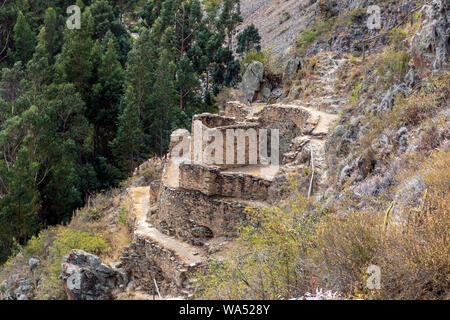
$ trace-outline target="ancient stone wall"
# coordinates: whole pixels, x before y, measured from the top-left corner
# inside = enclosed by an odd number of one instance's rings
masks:
[[[208,196],[198,191],[191,191],[169,188],[163,186],[161,192],[159,199],[158,212],[155,222],[158,228],[167,234],[172,235],[185,240],[193,244],[201,244],[203,240],[212,237],[224,237],[236,236],[236,231],[235,227],[241,222],[246,220],[245,208],[250,204],[243,201],[238,201],[215,196]]]
[[[159,192],[161,183],[161,180],[157,179],[159,180],[155,180],[150,183],[150,189],[149,194],[150,196],[149,201],[149,205],[151,206],[156,204],[158,199]]]
[[[251,113],[251,107],[246,106],[239,102],[235,101],[231,102],[226,103],[224,111],[224,115],[226,115],[230,117],[234,117],[237,121],[244,122],[247,118]]]
[[[303,130],[310,116],[308,112],[299,108],[295,108],[290,106],[273,105],[269,105],[254,115],[258,117],[260,127],[265,128],[278,129],[280,139],[279,143],[280,149],[280,154],[288,152],[294,138],[303,134]]]
[[[204,113],[203,114],[199,114],[194,116],[192,120],[192,125],[193,125],[195,121],[201,121],[202,124],[208,128],[214,128],[227,126],[236,124],[237,122],[235,118],[234,117],[230,117],[220,116],[216,114]]]
[[[202,266],[195,264],[188,266],[181,265],[175,255],[170,251],[142,237],[136,236],[134,240],[130,246],[125,248],[121,258],[121,267],[128,271],[130,279],[135,282],[135,286],[141,288],[149,294],[157,294],[157,292],[153,279],[157,282],[160,293],[164,296],[175,294],[179,294],[182,289],[187,289],[188,285],[187,281],[187,275],[194,273],[200,270]]]
[[[187,164],[181,164],[179,168],[180,176],[179,187],[188,190],[196,190],[201,192],[206,195],[217,195],[218,190],[217,185],[217,176],[219,173],[219,169],[215,167],[207,167],[199,165]]]
[[[268,190],[271,184],[269,179],[260,178],[252,175],[239,173],[223,173],[216,167],[207,167],[198,165],[182,164],[180,167],[180,188],[193,191],[199,191],[204,194],[210,196],[216,195],[221,196],[245,199],[265,200],[268,195]]]

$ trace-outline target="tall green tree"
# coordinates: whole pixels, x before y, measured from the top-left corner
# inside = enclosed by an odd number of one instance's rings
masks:
[[[21,87],[20,83],[23,77],[23,66],[21,61],[15,63],[13,67],[9,68],[2,68],[2,76],[0,82],[0,94],[2,95],[6,102],[8,102],[10,106],[10,111],[12,115],[15,115],[15,104],[18,97],[19,91]]]
[[[90,118],[94,126],[94,155],[99,154],[102,156],[111,156],[109,149],[108,142],[113,140],[116,133],[116,122],[119,112],[119,105],[123,89],[125,75],[117,56],[113,38],[108,41],[106,53],[102,57],[98,73],[98,82],[94,85],[92,94],[95,100],[87,111],[88,118]]]
[[[30,60],[33,54],[34,48],[36,41],[36,36],[32,30],[27,20],[21,11],[19,11],[16,24],[14,25],[13,32],[13,37],[15,49],[13,56],[15,61],[21,61],[25,64]]]
[[[69,82],[73,83],[84,99],[88,100],[92,70],[91,53],[93,46],[92,33],[93,35],[93,19],[88,7],[82,14],[81,23],[83,27],[80,29],[66,29],[64,36],[64,42],[61,55],[56,66],[58,82]]]
[[[198,89],[199,85],[199,81],[196,76],[195,71],[187,55],[185,55],[178,63],[176,75],[177,75],[177,85],[179,89],[178,96],[179,94],[179,106],[180,110],[184,110],[184,103],[194,92],[194,90]]]
[[[128,86],[124,99],[124,104],[125,106],[123,111],[119,117],[119,123],[117,135],[111,144],[114,153],[119,166],[125,171],[132,171],[140,157],[141,144],[143,140],[143,132],[137,106],[137,97],[134,90],[131,86]]]
[[[41,31],[39,35],[39,41],[37,45],[32,59],[28,62],[26,70],[26,78],[30,81],[32,90],[33,104],[37,103],[37,97],[42,91],[45,85],[49,84],[54,75],[53,68],[50,61],[52,57],[48,51],[47,43],[45,39],[45,27],[42,27]]]
[[[219,18],[217,22],[217,29],[223,30],[227,36],[228,40],[228,47],[231,51],[232,45],[232,39],[233,33],[238,25],[243,21],[240,10],[240,0],[223,0],[222,9]]]
[[[151,122],[149,122],[150,128],[149,136],[151,139],[150,143],[153,145],[153,151],[162,156],[164,154],[168,146],[171,129],[173,129],[172,121],[176,121],[174,115],[178,113],[174,109],[178,109],[182,113],[181,109],[176,108],[176,92],[174,82],[172,76],[177,67],[173,61],[170,61],[170,56],[169,51],[166,49],[162,51],[157,67],[156,74],[156,80],[153,84],[149,114]],[[184,61],[188,63],[188,59]]]
[[[240,33],[239,33],[237,38],[238,42],[237,48],[236,51],[237,53],[242,54],[254,48],[258,51],[262,50],[260,44],[261,38],[258,31],[258,29],[253,25],[255,24],[252,24],[247,27]]]
[[[42,35],[39,37],[42,37],[42,42],[44,42],[46,50],[49,55],[49,62],[53,65],[56,54],[60,52],[62,43],[62,29],[58,21],[58,17],[55,9],[50,7],[45,11],[44,22],[44,26],[41,30]]]
[[[38,225],[37,214],[40,207],[40,196],[36,186],[34,178],[38,169],[38,163],[30,161],[29,150],[25,147],[21,147],[17,155],[17,159],[9,173],[8,193],[0,200],[1,206],[1,217],[2,223],[10,224],[13,235],[19,243],[23,244],[26,240],[38,230]],[[12,245],[11,240],[8,245]]]
[[[147,29],[143,29],[133,48],[129,53],[126,74],[126,84],[127,88],[131,86],[132,90],[131,92],[127,91],[127,94],[133,94],[133,99],[136,103],[139,119],[142,119],[145,111],[145,106],[150,94],[154,79],[154,74],[155,48],[151,40],[150,33]]]

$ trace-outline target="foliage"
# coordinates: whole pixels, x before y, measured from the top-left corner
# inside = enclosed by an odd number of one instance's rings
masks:
[[[199,285],[197,289],[199,297],[211,299],[286,299],[300,294],[309,288],[310,274],[309,269],[302,259],[310,248],[310,242],[314,224],[320,215],[316,216],[310,212],[307,200],[299,195],[287,208],[277,208],[261,212],[249,209],[252,218],[249,223],[241,227],[236,246],[232,251],[228,259],[221,261],[214,261],[209,264],[209,271],[206,275],[200,274],[196,275]]]
[[[262,63],[266,69],[268,65],[268,60],[266,56],[265,52],[258,51],[255,49],[251,49],[253,50],[248,51],[245,56],[240,62],[241,66],[241,71],[245,71],[245,65],[250,63],[254,61],[258,61]]]
[[[239,33],[237,38],[238,42],[238,46],[236,50],[237,53],[241,53],[242,54],[254,48],[258,51],[260,51],[261,50],[260,43],[261,38],[257,29],[253,24],[252,24],[247,27],[240,33]]]
[[[406,175],[417,174],[417,167],[427,186],[417,208],[411,202],[392,210],[392,203],[382,202],[384,206],[372,206],[363,211],[353,210],[345,198],[339,201],[324,214],[319,205],[311,206],[306,199],[297,195],[291,206],[275,208],[261,212],[249,210],[253,217],[248,224],[240,228],[240,234],[235,246],[229,250],[227,258],[210,262],[207,271],[196,275],[198,297],[214,299],[287,299],[301,296],[313,290],[310,282],[313,278],[317,287],[339,292],[343,297],[371,299],[442,299],[448,295],[447,275],[449,271],[448,235],[450,224],[447,195],[450,184],[450,167],[448,151],[438,150],[425,162],[422,157],[416,157],[407,168]],[[372,264],[381,268],[381,289],[369,290],[366,284],[368,278],[367,269]],[[391,215],[385,215],[388,207]]]
[[[392,84],[395,81],[401,80],[407,71],[408,63],[410,59],[410,54],[406,52],[402,51],[396,51],[392,49],[388,49],[384,55],[381,59],[378,66],[377,71],[380,75],[382,77],[382,81],[388,86]]]
[[[124,1],[94,0],[76,1],[81,10],[81,29],[71,30],[65,27],[67,1],[54,1],[51,8],[45,1],[21,1],[7,1],[0,6],[0,149],[0,220],[5,222],[0,239],[0,263],[4,262],[18,245],[23,245],[43,226],[69,222],[75,209],[83,205],[83,199],[96,192],[116,186],[132,172],[137,165],[156,154],[163,156],[167,151],[171,131],[189,126],[193,114],[214,110],[214,96],[224,87],[234,86],[239,78],[240,63],[234,59],[231,45],[236,27],[242,20],[240,13],[240,2],[235,0],[206,1],[204,8],[200,0]],[[140,15],[144,21],[133,24],[139,31],[139,36],[134,42],[123,20],[128,20]],[[257,30],[253,28],[247,32],[243,46],[249,48],[257,45]]]

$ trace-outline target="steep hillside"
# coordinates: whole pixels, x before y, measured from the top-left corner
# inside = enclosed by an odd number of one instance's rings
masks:
[[[258,28],[262,38],[261,45],[265,48],[272,48],[274,54],[286,53],[295,42],[299,32],[307,27],[312,23],[317,5],[315,1],[305,0],[241,0],[241,8],[243,20],[242,25],[237,29],[242,30],[248,25],[253,24]]]
[[[163,49],[155,75],[161,78],[152,87],[158,94],[147,97],[153,103],[181,98],[177,115],[184,119],[184,127],[157,132],[169,149],[164,158],[152,158],[136,169],[134,175],[117,189],[98,194],[76,213],[69,225],[46,228],[17,251],[0,270],[0,299],[166,299],[174,297],[190,299],[449,299],[450,249],[449,245],[450,217],[449,193],[450,187],[450,7],[447,0],[326,1],[257,0],[241,2],[242,23],[238,31],[253,23],[259,29],[262,47],[272,50],[248,50],[239,61],[209,61],[215,68],[210,82],[227,77],[233,69],[241,83],[222,84],[204,103],[220,110],[218,114],[208,113],[209,108],[203,108],[188,121],[183,102],[183,86],[180,95],[165,96],[172,80],[164,77],[167,67],[176,68]],[[219,147],[199,155],[194,148],[214,145],[202,139],[196,147],[180,150],[180,142],[196,142],[196,127],[208,134]],[[153,54],[147,45],[159,26],[156,21],[151,34],[141,33],[130,56],[136,58],[140,53]],[[368,28],[367,6],[380,5],[381,29]],[[176,76],[190,84],[189,62],[182,58]],[[123,114],[124,134],[133,130],[139,114]],[[197,71],[202,85],[209,87],[210,69]],[[145,8],[144,23],[153,24],[153,2]],[[243,159],[231,162],[211,161],[221,156]],[[219,34],[223,51],[227,43],[223,28]],[[228,130],[239,135],[228,143]],[[232,25],[230,15],[220,19]],[[259,141],[258,149],[252,149],[252,142]],[[243,131],[249,138],[238,139]]]
[[[269,299],[308,297],[320,299],[350,298],[379,299],[449,299],[447,276],[450,270],[448,232],[450,226],[448,192],[450,186],[449,127],[449,93],[450,21],[448,1],[380,1],[375,3],[381,7],[382,30],[368,30],[366,9],[373,1],[324,1],[317,1],[314,21],[297,35],[284,71],[291,74],[282,84],[272,82],[277,66],[270,63],[274,60],[253,56],[270,69],[257,92],[252,96],[265,101],[289,101],[293,104],[338,114],[339,118],[325,144],[325,167],[324,183],[315,188],[314,202],[308,199],[308,181],[315,180],[313,155],[301,158],[312,167],[294,176],[286,192],[292,195],[266,212],[255,211],[255,225],[243,227],[234,249],[229,251],[227,259],[209,263],[210,273],[199,275],[198,297],[226,299]],[[379,286],[369,284],[371,270],[380,270],[382,280]],[[260,2],[263,7],[276,2]]]

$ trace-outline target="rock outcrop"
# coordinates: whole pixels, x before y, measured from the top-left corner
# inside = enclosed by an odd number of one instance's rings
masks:
[[[429,75],[430,71],[442,69],[444,66],[448,66],[448,60],[450,56],[450,10],[449,12],[450,3],[446,0],[434,0],[430,5],[425,7],[425,12],[427,19],[423,24],[421,30],[411,39],[411,46],[412,58],[421,78]]]
[[[81,250],[72,250],[71,254],[63,259],[61,279],[63,280],[67,296],[70,300],[108,300],[113,299],[115,295],[115,291],[122,289],[127,282],[127,277],[125,273],[119,269],[110,267],[102,263],[100,259],[96,256]]]
[[[255,99],[255,93],[260,90],[261,83],[263,79],[264,73],[264,65],[258,61],[254,61],[248,65],[242,79],[241,85],[241,89],[245,95],[245,99],[249,102],[253,102]]]

